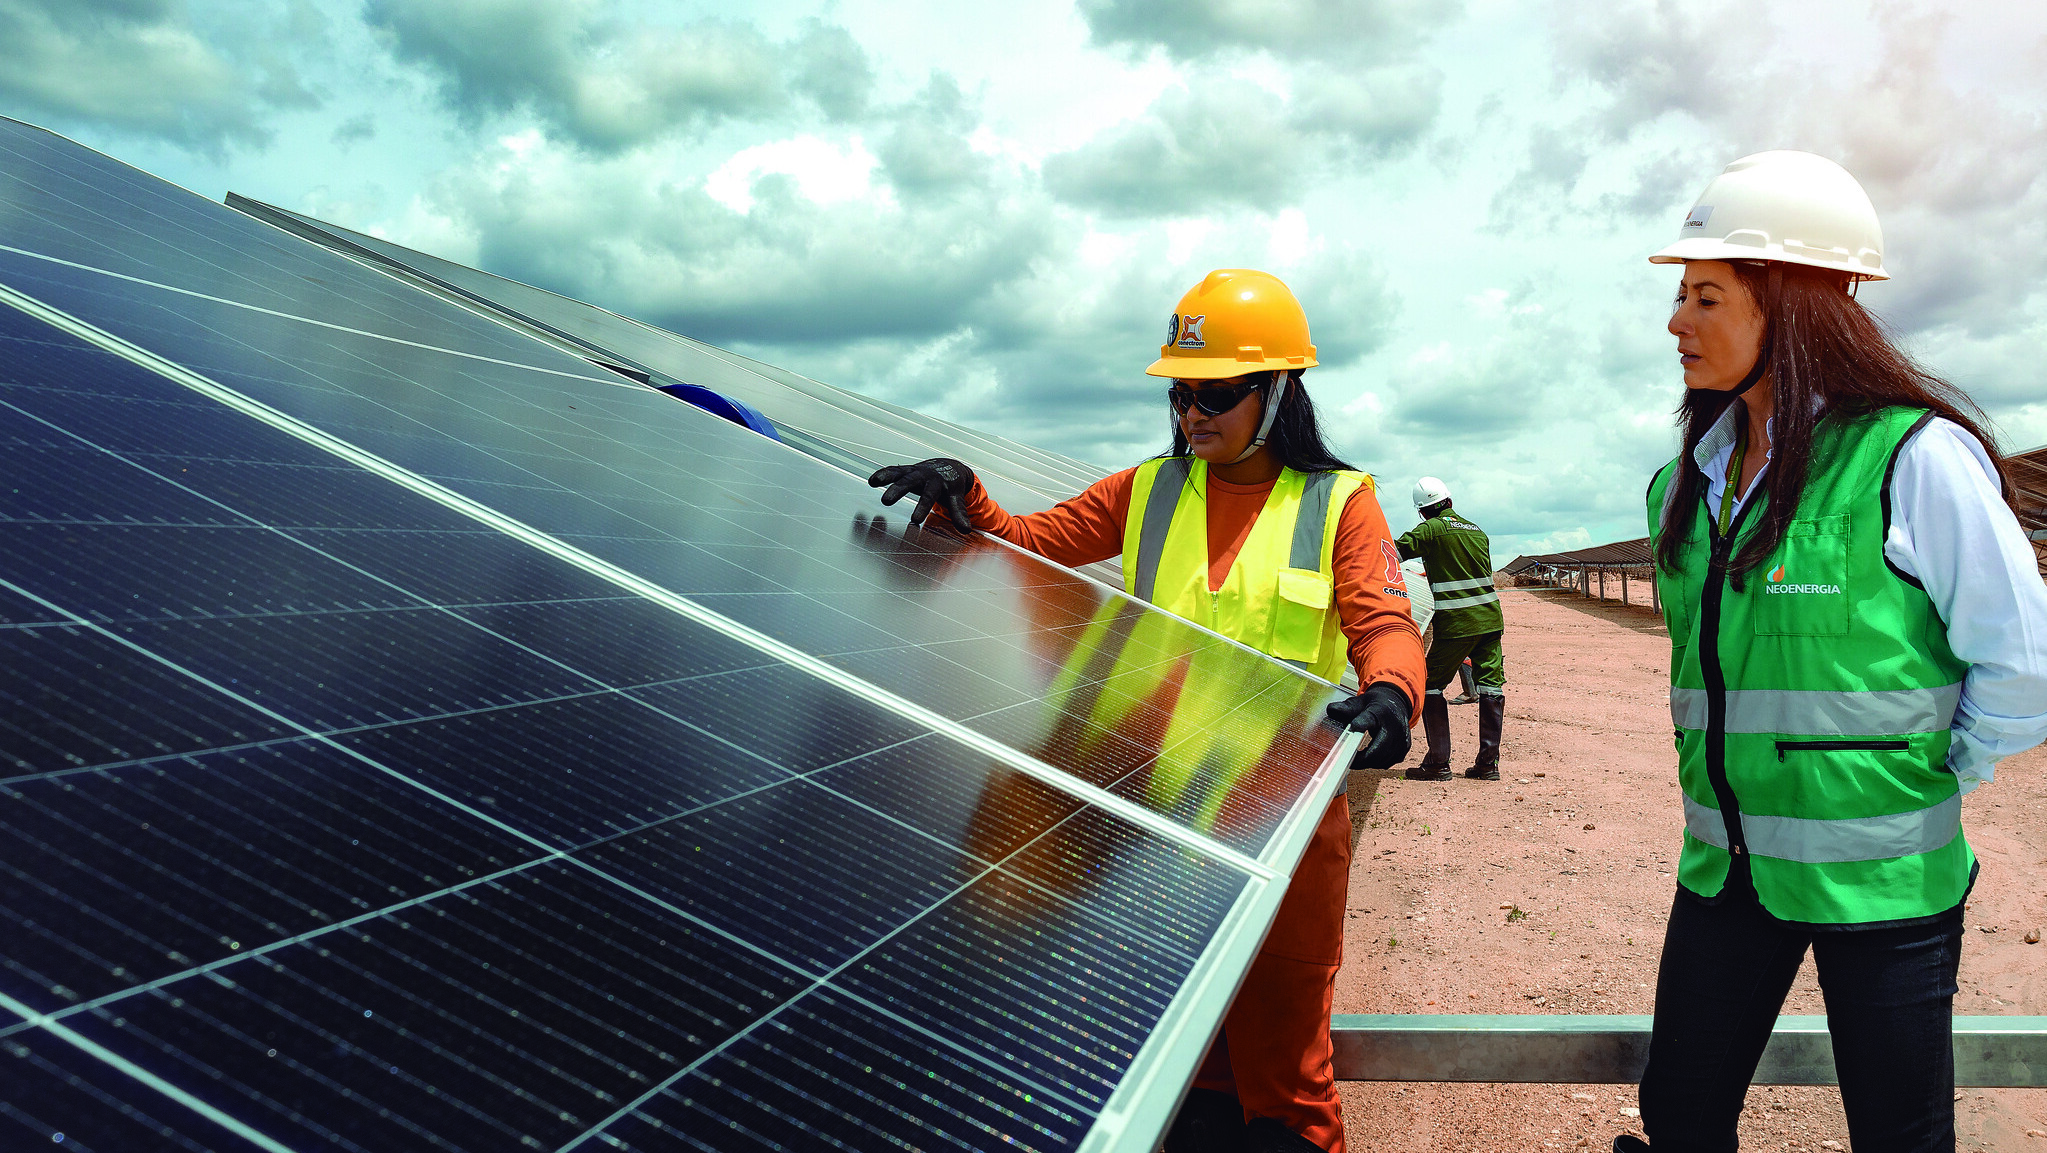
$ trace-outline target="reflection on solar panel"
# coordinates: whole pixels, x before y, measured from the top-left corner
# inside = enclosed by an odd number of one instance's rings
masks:
[[[31,127],[0,129],[0,758],[0,1145],[100,1149],[712,1149],[757,1147],[1151,1149],[1192,1074],[1354,744],[1318,720],[1329,687],[1005,545],[903,528],[846,474],[398,281]]]
[[[1016,512],[1036,511],[1075,494],[1105,474],[1092,466],[865,397],[549,292],[231,193],[227,204],[314,241],[408,275],[431,290],[483,308],[545,338],[556,338],[578,355],[665,383],[694,384],[746,403],[773,420],[784,439],[863,475],[886,463],[945,455],[970,460],[997,499]]]

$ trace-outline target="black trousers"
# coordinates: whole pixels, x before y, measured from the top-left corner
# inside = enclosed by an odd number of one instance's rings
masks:
[[[1712,906],[1681,890],[1672,908],[1660,964],[1649,1063],[1639,1091],[1643,1125],[1656,1153],[1731,1153],[1738,1148],[1737,1122],[1746,1092],[1790,986],[1809,946],[1814,954],[1854,1153],[1952,1153],[1954,1146],[1952,1017],[1963,925],[1959,906],[1929,923],[1876,929],[1822,930],[1776,919],[1761,908],[1750,888],[1731,877],[1726,899]]]

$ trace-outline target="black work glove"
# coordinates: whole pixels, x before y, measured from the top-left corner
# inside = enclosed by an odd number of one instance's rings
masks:
[[[943,502],[943,508],[956,527],[964,533],[971,534],[975,531],[964,504],[976,481],[975,473],[963,463],[953,458],[932,458],[910,465],[887,466],[875,471],[868,480],[871,487],[887,487],[882,497],[883,505],[892,505],[908,493],[917,493],[918,502],[910,517],[911,525],[923,525],[934,503]]]
[[[1355,754],[1350,768],[1376,770],[1391,768],[1403,761],[1411,747],[1410,725],[1411,703],[1401,688],[1387,682],[1376,682],[1357,695],[1330,704],[1327,708],[1328,718],[1354,731],[1367,734],[1371,737]]]

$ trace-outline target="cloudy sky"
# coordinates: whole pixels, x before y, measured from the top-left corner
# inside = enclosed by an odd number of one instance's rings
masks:
[[[1259,266],[1286,278],[1306,304],[1323,365],[1307,381],[1339,450],[1381,478],[1396,528],[1413,522],[1405,497],[1416,475],[1441,475],[1494,538],[1496,558],[1640,535],[1645,479],[1671,452],[1679,376],[1665,322],[1677,273],[1642,259],[1673,236],[1693,196],[1726,161],[1763,148],[1799,147],[1838,159],[1863,181],[1883,218],[1892,280],[1862,293],[1918,357],[1979,399],[2010,450],[2047,443],[2047,277],[2047,6],[2028,0],[1933,3],[1550,3],[1497,0],[1012,0],[998,5],[882,0],[734,4],[567,0],[0,0],[0,113],[47,126],[213,198],[233,190],[571,295],[840,384],[1119,468],[1163,447],[1167,421],[1158,383],[1143,376],[1175,299],[1212,267]]]

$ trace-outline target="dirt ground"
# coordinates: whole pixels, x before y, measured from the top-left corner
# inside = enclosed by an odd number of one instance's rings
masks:
[[[1504,591],[1508,685],[1501,782],[1409,783],[1396,773],[1355,775],[1349,788],[1358,837],[1349,893],[1349,933],[1334,1001],[1337,1013],[1650,1013],[1662,928],[1671,901],[1682,820],[1666,695],[1669,640],[1652,611],[1541,588]],[[2026,932],[2047,926],[2047,751],[2036,749],[1999,765],[1996,781],[1966,798],[1964,822],[1983,867],[1970,901],[1958,1015],[2047,1014],[2047,945],[2026,945]],[[1589,1148],[1603,1152],[1619,1132],[1640,1132],[1633,1086],[1352,1083],[1341,1086],[1351,1150],[1482,1151]],[[1830,1087],[1752,1088],[1740,1132],[1743,1149],[1837,1150],[1850,1148],[1838,1090]],[[2047,1151],[2047,1090],[1971,1090],[1957,1095],[1959,1149]],[[1453,765],[1468,766],[1475,745],[1476,709],[1453,706]],[[1825,1011],[1808,957],[1784,1012],[1815,1014]]]

